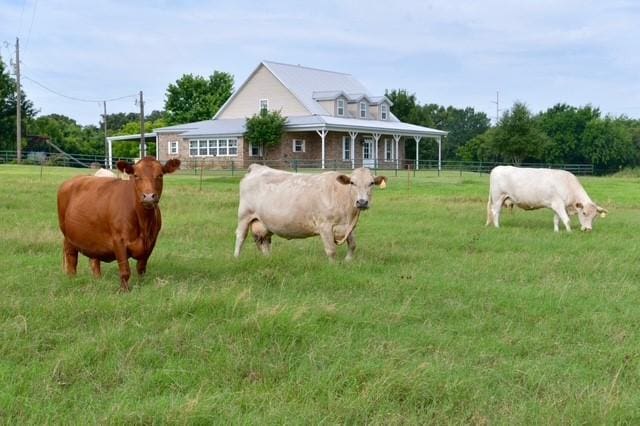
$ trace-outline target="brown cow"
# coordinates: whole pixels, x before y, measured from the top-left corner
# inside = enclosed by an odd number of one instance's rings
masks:
[[[79,252],[90,258],[91,268],[95,277],[101,277],[100,262],[118,261],[122,291],[130,290],[128,282],[131,274],[128,259],[131,257],[137,260],[137,271],[139,275],[145,274],[147,261],[153,250],[161,225],[161,215],[158,203],[162,192],[164,174],[171,173],[179,168],[181,162],[176,159],[170,160],[163,166],[152,157],[145,157],[133,166],[125,161],[118,161],[117,166],[120,171],[132,176],[131,180],[108,179],[91,176],[78,176],[63,183],[58,192],[58,211],[59,225],[64,237],[63,253],[64,257],[64,267],[68,275],[75,275]]]

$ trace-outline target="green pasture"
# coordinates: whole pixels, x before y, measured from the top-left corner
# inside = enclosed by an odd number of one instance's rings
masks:
[[[501,229],[485,228],[488,175],[423,172],[408,180],[406,171],[390,178],[387,189],[375,191],[372,208],[361,216],[355,261],[328,263],[319,238],[288,241],[274,237],[272,257],[263,258],[249,239],[239,260],[233,258],[239,177],[204,176],[187,173],[167,177],[161,203],[164,225],[144,279],[132,278],[133,292],[121,294],[116,263],[103,265],[103,279],[92,279],[87,258],[80,258],[78,277],[71,279],[62,274],[62,237],[57,225],[56,192],[61,181],[88,170],[1,165],[0,176],[0,423],[5,424],[403,424],[640,424],[640,186],[637,177],[580,178],[592,198],[611,213],[596,222],[592,233],[581,233],[574,217],[574,233],[554,233],[550,210],[504,212]]]

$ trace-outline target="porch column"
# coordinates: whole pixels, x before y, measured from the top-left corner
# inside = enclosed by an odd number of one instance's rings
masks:
[[[415,169],[418,170],[419,168],[419,142],[421,138],[422,137],[418,135],[414,135],[414,137],[416,144],[416,160]]]
[[[374,169],[376,169],[379,167],[378,160],[378,142],[382,134],[378,133],[372,133],[372,135],[374,139]]]
[[[108,152],[108,168],[111,169],[113,168],[112,161],[113,163],[112,148],[112,140],[109,138],[107,138]]]
[[[155,138],[156,146],[156,160],[159,160],[159,150],[160,152],[159,145],[159,138],[157,134],[156,134]]]
[[[356,153],[355,146],[355,140],[359,132],[355,131],[349,131],[349,134],[351,138],[351,157],[352,169],[356,168],[355,167],[355,151]]]
[[[394,134],[392,135],[395,143],[395,155],[396,169],[398,169],[399,165],[399,150],[398,152],[399,145],[399,141],[402,135]]]
[[[320,130],[316,130],[316,132],[321,138],[321,168],[325,170],[325,138],[329,131],[324,128]]]

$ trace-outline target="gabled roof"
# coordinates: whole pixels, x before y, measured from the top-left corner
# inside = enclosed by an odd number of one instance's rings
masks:
[[[363,85],[350,74],[331,71],[301,66],[268,61],[262,61],[258,66],[220,109],[215,115],[214,119],[227,107],[262,66],[268,69],[311,114],[326,115],[327,113],[322,106],[318,104],[317,100],[330,100],[342,96],[352,102],[358,101],[365,98],[374,105],[386,100],[392,106],[392,102],[384,96],[372,96]]]

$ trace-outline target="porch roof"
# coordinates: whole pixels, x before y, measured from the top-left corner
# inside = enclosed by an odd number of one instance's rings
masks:
[[[323,130],[345,132],[392,134],[413,137],[417,136],[428,137],[446,136],[448,132],[421,126],[395,121],[369,120],[319,115],[309,115],[305,116],[292,116],[287,118],[285,130],[289,132]],[[246,132],[245,124],[247,119],[239,118],[237,119],[221,119],[209,120],[177,126],[155,129],[157,133],[175,132],[184,137],[241,136]]]

